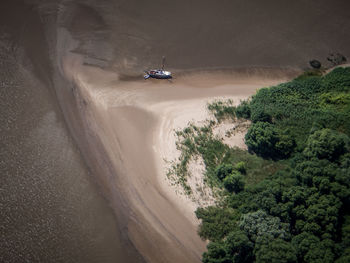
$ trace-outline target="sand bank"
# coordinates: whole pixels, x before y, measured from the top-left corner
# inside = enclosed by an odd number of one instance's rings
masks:
[[[215,87],[231,84],[245,84],[238,81],[249,78],[248,84],[266,85],[260,81],[274,76],[265,70],[239,71],[228,83],[226,77],[213,79],[210,73],[181,74],[173,86],[166,82],[121,81],[116,74],[84,70],[77,75],[80,65],[74,66],[68,72],[86,88],[74,88],[61,70],[62,61],[67,53],[81,54],[89,65],[112,67],[123,73],[136,73],[159,64],[162,54],[167,56],[167,69],[174,71],[188,69],[254,67],[308,67],[309,59],[317,59],[327,66],[326,56],[330,52],[340,52],[349,58],[350,32],[349,0],[311,2],[297,1],[285,3],[279,0],[263,1],[254,0],[249,2],[226,0],[220,2],[209,0],[195,1],[89,0],[2,0],[0,9],[1,101],[1,119],[4,124],[0,132],[2,146],[0,167],[3,172],[1,198],[4,204],[1,214],[5,242],[0,242],[0,261],[16,262],[29,261],[94,262],[142,262],[129,241],[129,236],[148,260],[182,262],[198,260],[203,244],[195,237],[195,227],[186,227],[192,220],[191,210],[167,188],[167,182],[156,184],[162,176],[162,156],[174,157],[171,130],[185,125],[188,119],[206,116],[199,108],[206,104],[203,100],[220,95]],[[102,191],[112,204],[116,219],[98,192]],[[191,216],[181,217],[187,210]],[[251,76],[258,76],[255,82]],[[94,187],[97,181],[101,187]]]
[[[296,72],[282,74],[282,71],[275,72],[266,70],[263,74],[253,76],[215,72],[215,77],[211,74],[200,72],[182,75],[171,82],[152,80],[147,81],[141,80],[122,81],[118,74],[87,66],[82,66],[79,60],[67,60],[65,70],[77,84],[76,98],[86,119],[86,132],[92,134],[91,138],[101,143],[103,151],[98,147],[88,154],[97,158],[108,158],[112,176],[105,178],[101,174],[103,187],[107,190],[109,199],[116,210],[122,205],[128,213],[124,215],[127,235],[140,253],[148,262],[199,262],[206,243],[197,236],[198,223],[193,213],[197,206],[189,197],[179,194],[179,189],[171,185],[166,176],[167,160],[174,160],[178,155],[175,145],[174,130],[183,128],[191,121],[201,122],[210,117],[205,104],[216,98],[231,98],[236,103],[249,97],[259,88],[275,84],[288,78]],[[122,195],[122,204],[119,203]]]

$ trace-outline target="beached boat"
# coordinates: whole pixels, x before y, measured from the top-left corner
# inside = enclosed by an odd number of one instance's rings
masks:
[[[145,71],[144,79],[152,78],[159,79],[171,79],[172,77],[172,75],[170,71],[165,71],[164,68],[165,58],[163,55],[162,62],[162,67],[161,69],[157,69],[148,71]]]

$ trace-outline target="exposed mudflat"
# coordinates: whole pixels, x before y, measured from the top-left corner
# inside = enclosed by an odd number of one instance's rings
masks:
[[[111,0],[2,0],[0,6],[0,234],[0,262],[199,262],[206,243],[196,235],[197,222],[191,213],[195,207],[186,198],[177,196],[164,179],[162,158],[173,157],[171,129],[182,127],[188,120],[206,118],[202,109],[208,99],[225,96],[239,100],[253,94],[257,88],[274,84],[291,78],[308,66],[309,59],[317,59],[327,66],[326,56],[331,52],[339,52],[350,58],[350,21],[348,0],[312,1],[302,0],[285,2],[277,0],[260,1],[212,0],[173,1]],[[167,57],[167,66],[176,76],[172,83],[152,80],[146,82],[142,80],[142,70],[158,66],[162,55]]]

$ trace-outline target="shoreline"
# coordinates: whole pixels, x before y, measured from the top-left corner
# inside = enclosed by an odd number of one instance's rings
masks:
[[[339,53],[350,58],[350,18],[347,12],[350,2],[343,0],[336,3],[321,1],[316,6],[310,2],[253,1],[248,3],[236,1],[223,1],[219,5],[213,1],[180,1],[83,1],[3,0],[1,10],[0,36],[2,111],[3,126],[0,133],[2,140],[2,186],[4,240],[1,244],[0,261],[17,262],[29,261],[92,262],[126,262],[130,263],[159,262],[200,262],[206,243],[197,236],[198,221],[193,213],[196,205],[170,184],[163,173],[167,168],[163,158],[171,160],[177,154],[174,143],[173,128],[180,129],[187,125],[188,119],[206,118],[205,102],[216,96],[237,96],[238,92],[229,88],[234,83],[249,94],[249,85],[268,86],[272,81],[287,80],[308,67],[311,59],[319,60],[324,67],[331,65],[327,58],[330,53]],[[167,58],[166,67],[176,75],[173,83],[155,80],[143,81],[142,70],[158,67],[164,54]],[[188,165],[194,175],[188,181],[200,184],[203,164],[199,158]],[[240,137],[226,138],[228,143],[241,143],[245,127]]]
[[[78,100],[82,101],[82,105],[89,114],[85,115],[88,131],[83,131],[93,134],[94,139],[101,143],[105,153],[110,161],[109,174],[108,179],[101,174],[99,180],[116,213],[120,205],[130,212],[124,213],[124,227],[130,240],[146,261],[155,262],[200,262],[202,254],[205,250],[206,242],[200,239],[197,233],[198,221],[193,213],[196,207],[188,197],[176,195],[175,190],[165,179],[163,157],[168,156],[169,160],[176,155],[171,137],[173,130],[186,126],[189,120],[205,119],[209,116],[205,106],[210,99],[225,97],[234,98],[236,102],[249,97],[259,88],[276,84],[287,79],[253,79],[246,78],[239,79],[223,73],[220,79],[212,79],[208,76],[204,77],[202,73],[188,77],[176,79],[173,83],[149,81],[120,81],[118,74],[91,67],[82,66],[75,62],[67,68],[74,66],[73,78],[81,96]],[[91,159],[96,159],[99,150],[87,153]],[[123,203],[119,204],[121,198]],[[93,145],[92,141],[88,142]]]

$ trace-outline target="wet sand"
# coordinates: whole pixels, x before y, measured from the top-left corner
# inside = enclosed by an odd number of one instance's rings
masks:
[[[1,167],[1,236],[5,237],[0,244],[0,261],[15,262],[27,260],[53,262],[198,262],[206,244],[196,235],[196,222],[192,213],[194,206],[187,200],[174,194],[162,175],[164,156],[173,156],[171,129],[183,126],[188,119],[206,117],[201,109],[209,98],[225,95],[237,99],[249,96],[259,87],[292,77],[296,71],[307,67],[309,59],[318,59],[327,66],[326,56],[331,52],[339,52],[350,58],[350,19],[348,15],[349,4],[347,0],[315,2],[300,0],[285,4],[278,0],[244,2],[232,0],[215,1],[105,0],[3,0],[0,5],[1,87]],[[173,83],[141,80],[143,70],[157,66],[162,55],[167,55],[167,68],[177,76]],[[219,78],[213,78],[213,71]]]
[[[199,72],[180,77],[172,82],[152,80],[122,81],[117,73],[81,65],[82,59],[77,58],[67,57],[65,65],[65,72],[77,85],[77,101],[81,103],[86,121],[84,131],[93,134],[88,142],[95,151],[88,153],[92,159],[101,154],[98,150],[101,146],[110,161],[108,169],[114,171],[112,176],[104,185],[115,207],[120,206],[120,199],[115,195],[116,191],[123,197],[122,202],[129,211],[125,221],[128,236],[137,249],[148,262],[199,262],[207,244],[197,236],[198,221],[194,217],[195,206],[187,197],[175,195],[175,190],[166,179],[162,157],[173,158],[172,149],[176,141],[168,139],[173,135],[173,129],[184,127],[188,122],[201,116],[205,119],[208,115],[204,107],[208,100],[225,96],[238,100],[247,98],[259,88],[275,84],[296,75],[297,71],[261,70],[260,75],[255,71],[254,75],[213,71],[216,77],[204,72]],[[101,145],[94,148],[94,141]]]

